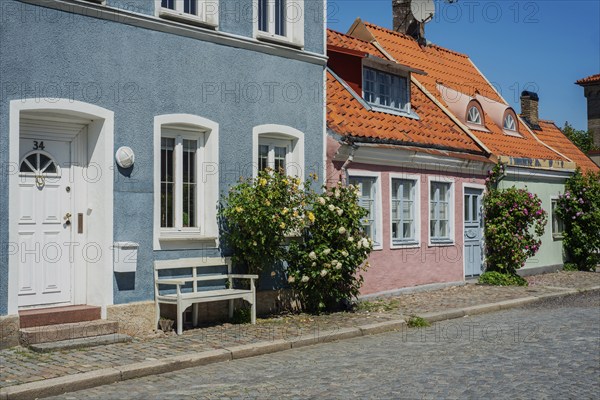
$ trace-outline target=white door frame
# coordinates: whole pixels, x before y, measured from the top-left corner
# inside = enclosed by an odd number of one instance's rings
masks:
[[[33,98],[10,101],[9,142],[9,251],[8,296],[8,315],[18,314],[18,270],[19,266],[18,231],[18,222],[19,196],[18,189],[19,143],[21,135],[21,113],[27,112],[79,119],[83,118],[92,121],[87,128],[87,140],[88,170],[86,178],[88,193],[88,202],[84,216],[87,226],[94,226],[94,230],[89,228],[86,243],[73,248],[75,255],[78,251],[83,256],[83,249],[88,250],[88,259],[85,276],[85,282],[77,282],[73,281],[73,285],[85,284],[85,300],[81,290],[76,293],[73,301],[102,307],[102,317],[106,318],[106,306],[113,304],[113,257],[112,253],[113,235],[113,187],[114,115],[112,111],[90,104],[68,99],[56,99],[51,102]],[[89,256],[97,249],[101,251],[100,255]],[[80,152],[83,145],[79,142]]]
[[[482,190],[482,207],[483,205],[483,197],[486,193],[486,189],[485,185],[481,184],[469,183],[463,183],[462,188],[462,202],[464,203],[465,190],[467,188],[471,189]],[[464,218],[464,204],[461,210],[462,229],[463,233],[462,234],[463,247],[462,251],[463,255],[463,280],[465,280],[466,268],[466,251],[465,247],[464,230],[465,223]],[[484,231],[482,233],[482,238],[481,242],[483,259],[482,257],[482,265],[485,265],[485,240]],[[482,224],[483,222],[482,230],[484,230],[485,222],[482,212]]]

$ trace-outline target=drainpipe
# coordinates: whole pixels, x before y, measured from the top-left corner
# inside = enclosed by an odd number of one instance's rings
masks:
[[[347,170],[348,166],[352,163],[356,149],[359,147],[354,144],[351,144],[350,147],[350,154],[349,154],[347,159],[344,163],[341,168],[341,173],[342,171],[344,181],[343,183],[347,185],[349,180],[349,178]]]

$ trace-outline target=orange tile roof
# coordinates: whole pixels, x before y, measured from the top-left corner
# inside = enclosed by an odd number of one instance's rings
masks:
[[[368,42],[350,36],[330,29],[327,29],[327,42],[328,46],[334,46],[341,47],[366,53],[382,58],[386,59],[386,56],[378,49],[372,44]]]
[[[593,83],[600,83],[600,74],[596,74],[576,81],[577,84],[583,85]]]
[[[539,138],[552,147],[576,163],[584,171],[599,171],[600,168],[563,134],[561,130],[551,121],[540,120],[539,124],[542,130],[536,132]]]
[[[363,22],[365,26],[381,46],[398,62],[424,71],[428,74],[415,76],[440,103],[446,105],[437,87],[438,83],[471,97],[479,94],[498,102],[507,104],[498,94],[492,86],[471,61],[468,56],[435,45],[421,46],[411,37],[369,23]],[[488,115],[484,115],[485,127],[491,132],[472,131],[495,155],[534,159],[567,161],[557,153],[543,144],[519,120],[519,132],[523,137],[515,137],[504,134],[501,127],[497,126]]]
[[[483,150],[416,86],[411,83],[412,109],[420,116],[419,120],[387,113],[368,110],[355,98],[347,88],[328,72],[327,77],[327,124],[330,129],[343,136],[347,136],[389,140],[409,145],[421,145],[483,154]]]

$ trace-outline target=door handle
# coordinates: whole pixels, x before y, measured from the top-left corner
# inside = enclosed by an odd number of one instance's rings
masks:
[[[72,217],[71,213],[66,213],[64,217],[65,223],[66,226],[70,226],[71,224],[71,217]]]

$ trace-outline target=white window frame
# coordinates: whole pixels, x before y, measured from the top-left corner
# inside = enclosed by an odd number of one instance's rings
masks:
[[[514,132],[517,130],[516,125],[516,121],[512,114],[510,113],[506,113],[503,123],[503,129]],[[511,128],[507,126],[507,122],[509,118],[512,120],[513,127]]]
[[[375,226],[373,230],[373,250],[383,250],[383,229],[382,206],[383,206],[382,199],[381,174],[380,172],[365,171],[359,170],[348,170],[349,182],[352,177],[361,178],[368,178],[375,179],[375,199],[374,197],[375,211],[374,222]]]
[[[285,35],[279,35],[275,34],[275,19],[271,17],[275,14],[275,0],[268,0],[268,31],[263,31],[259,29],[259,0],[253,0],[253,8],[254,36],[259,40],[271,41],[279,44],[290,45],[301,48],[304,46],[304,27],[305,9],[304,0],[286,0]]]
[[[363,91],[362,98],[368,103],[378,108],[387,109],[403,113],[410,113],[411,108],[410,95],[410,77],[407,75],[396,74],[384,71],[368,66],[363,66],[363,85],[362,83]],[[375,86],[374,95],[375,97],[374,101],[367,100],[365,87],[367,87],[367,73],[369,70],[375,74],[375,80],[373,82]],[[389,90],[389,93],[385,95],[390,97],[390,105],[388,105],[382,104],[380,98],[382,94],[379,90],[379,81],[380,77],[389,78],[386,82],[386,86]],[[394,89],[391,85],[391,78],[402,79],[405,81],[404,93],[399,93],[394,97]],[[397,107],[391,105],[395,101],[405,105],[402,107]]]
[[[421,239],[421,176],[413,174],[391,173],[389,175],[389,206],[390,212],[389,216],[390,230],[390,249],[415,248],[420,247]],[[414,240],[408,241],[404,241],[393,238],[392,226],[393,224],[392,208],[393,196],[393,181],[394,179],[414,181],[415,184],[414,189],[414,212],[415,214],[413,219],[415,226]]]
[[[455,234],[456,230],[455,225],[456,224],[455,217],[455,207],[456,203],[455,198],[455,181],[453,178],[439,177],[430,177],[428,179],[428,190],[427,197],[428,209],[427,218],[428,240],[428,245],[432,247],[453,246],[456,241]],[[442,183],[450,185],[450,195],[448,211],[449,211],[449,239],[447,240],[433,239],[431,229],[431,187],[432,183]]]
[[[477,106],[473,105],[470,105],[467,114],[467,122],[472,124],[479,125],[483,125],[483,119],[481,110]],[[478,121],[472,121],[471,118],[472,117],[471,112],[474,108],[475,109],[477,113],[477,115]]]
[[[217,206],[219,198],[219,167],[218,163],[219,146],[218,142],[219,124],[198,116],[187,114],[169,114],[155,117],[154,128],[154,250],[158,250],[186,248],[198,248],[200,242],[208,242],[209,246],[217,246],[218,235],[217,214]],[[166,137],[172,138],[177,135],[177,140],[190,139],[199,141],[199,148],[196,154],[196,216],[197,228],[184,228],[182,223],[183,213],[183,205],[176,203],[175,220],[175,228],[161,228],[161,138]],[[175,176],[182,176],[183,166],[177,161]],[[181,197],[183,192],[182,186],[176,186],[175,193],[176,199]],[[182,146],[176,146],[176,152],[183,154]]]
[[[560,218],[555,214],[554,209],[554,204],[558,205],[559,196],[551,196],[551,202],[550,213],[552,222],[551,229],[553,239],[558,240],[562,240],[564,231],[564,221],[561,221],[563,226],[562,227],[562,231],[558,231],[558,225]]]
[[[270,152],[273,151],[272,147],[276,145],[287,146],[289,150],[286,156],[286,174],[290,176],[297,177],[304,182],[305,172],[304,133],[296,129],[289,126],[273,124],[266,124],[253,127],[253,141],[252,145],[253,163],[253,175],[255,178],[258,174],[259,160],[259,144],[268,144],[270,147]]]
[[[162,7],[162,0],[155,0],[155,7],[158,17],[167,19],[171,19],[186,23],[197,24],[204,26],[217,27],[219,23],[219,0],[191,0],[196,2],[196,9],[198,13],[197,15],[184,12],[184,0],[174,0],[175,9],[173,9]]]

